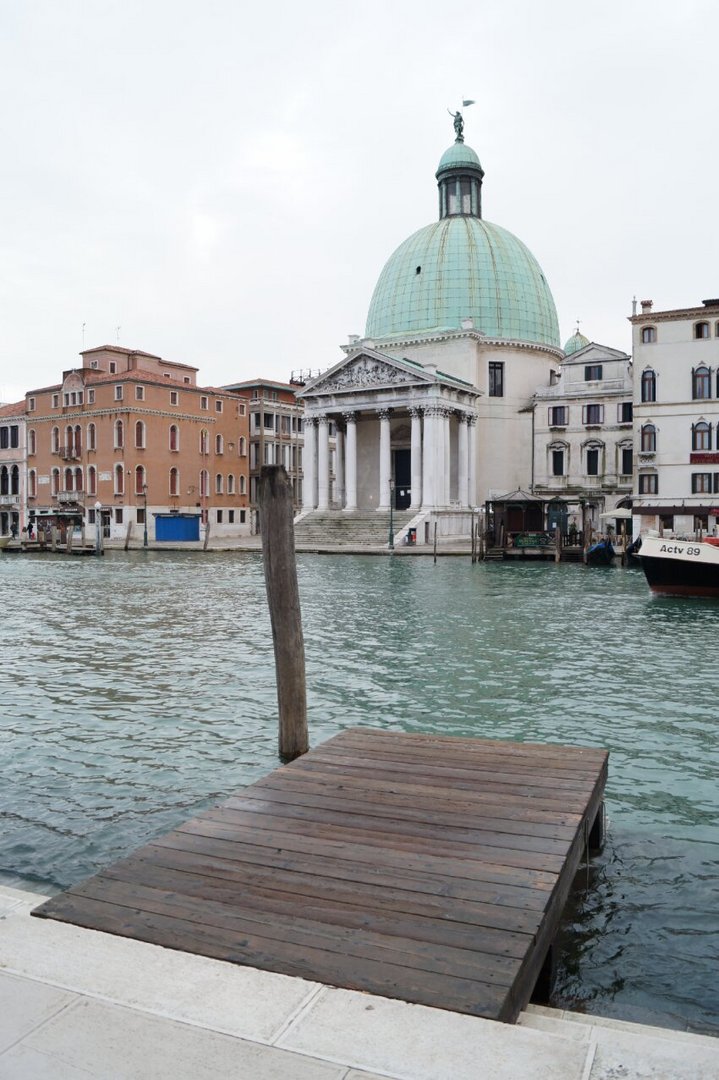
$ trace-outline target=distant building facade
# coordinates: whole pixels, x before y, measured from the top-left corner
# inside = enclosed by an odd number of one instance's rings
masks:
[[[0,407],[0,536],[18,535],[27,525],[27,489],[26,444],[25,401]]]
[[[708,299],[701,306],[654,312],[652,301],[642,301],[641,310],[630,318],[633,333],[636,467],[633,505],[636,530],[663,529],[690,536],[698,529],[713,531],[719,520],[719,299]]]
[[[568,518],[567,524],[604,531],[608,520],[599,516],[628,505],[632,492],[633,466],[633,388],[631,359],[626,353],[591,342],[575,334],[565,346],[566,356],[561,365],[550,377],[550,384],[537,390],[534,397],[534,451],[532,491],[543,499],[557,500],[555,517]]]
[[[238,536],[249,534],[247,401],[221,389],[196,385],[197,369],[136,350],[105,346],[82,352],[82,367],[64,372],[62,382],[26,394],[28,517],[41,525],[94,526],[99,513],[105,536],[115,540],[124,537],[130,524],[137,533],[148,529],[150,539],[193,539],[205,534],[209,522],[211,535]]]

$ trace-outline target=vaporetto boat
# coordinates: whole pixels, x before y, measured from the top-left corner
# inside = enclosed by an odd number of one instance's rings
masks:
[[[638,553],[649,585],[653,592],[665,595],[719,597],[719,538],[709,538],[703,541],[686,541],[661,537],[642,537],[641,548]]]

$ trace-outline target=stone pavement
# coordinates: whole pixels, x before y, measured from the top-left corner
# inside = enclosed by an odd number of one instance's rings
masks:
[[[719,1042],[714,1038],[532,1007],[515,1026],[333,988],[321,984],[220,962],[47,920],[33,919],[29,913],[45,897],[0,886],[0,1080],[374,1080],[719,1080]]]

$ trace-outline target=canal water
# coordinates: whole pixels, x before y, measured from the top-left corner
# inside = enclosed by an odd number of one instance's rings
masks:
[[[717,658],[714,637],[719,611],[715,602],[651,597],[640,570],[547,564],[471,564],[469,559],[306,556],[298,559],[306,641],[310,727],[313,746],[349,725],[607,747],[611,752],[607,794],[608,842],[602,855],[581,871],[566,918],[554,1005],[719,1035],[719,944]],[[278,763],[273,659],[260,557],[249,553],[197,554],[153,552],[109,553],[101,560],[55,556],[0,557],[0,586],[3,602],[0,737],[0,880],[51,893],[68,886],[269,771]]]

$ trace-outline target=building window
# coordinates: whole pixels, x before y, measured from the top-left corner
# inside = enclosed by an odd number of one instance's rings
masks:
[[[603,415],[604,407],[600,404],[588,404],[583,407],[583,424],[590,426],[595,426],[600,425],[603,421]]]
[[[641,452],[652,453],[656,451],[656,427],[652,424],[645,424],[641,427],[640,438],[640,446]]]
[[[200,433],[200,439],[199,450],[200,454],[205,455],[209,454],[209,433],[206,429],[202,429]]]
[[[240,523],[242,524],[246,523],[246,510],[242,509],[239,511],[240,519]]]
[[[209,494],[209,474],[207,470],[201,470],[199,478],[199,493],[201,497],[207,497]]]
[[[145,393],[144,386],[138,385],[135,388],[135,399],[141,401],[145,399]]]
[[[599,464],[600,452],[598,448],[589,448],[586,453],[587,469],[587,476],[599,476]]]
[[[549,427],[563,427],[567,425],[568,421],[568,406],[554,406],[549,408]]]
[[[51,476],[51,493],[54,497],[58,494],[59,490],[59,481],[60,473],[59,468],[56,467],[52,469]]]
[[[240,436],[238,443],[238,456],[243,457],[247,455],[247,441],[245,436]]]
[[[114,449],[122,449],[124,446],[124,424],[122,420],[119,419],[115,421],[114,428]]]
[[[29,412],[35,411],[36,407],[36,401],[35,397],[29,397],[27,400],[27,407]]]
[[[223,522],[223,510],[219,508],[216,512],[216,520],[219,525]]]
[[[114,375],[117,371],[117,365],[116,361],[109,361],[109,373]]]
[[[242,497],[246,495],[246,475],[240,475],[239,482],[239,493]]]
[[[123,507],[116,507],[114,511],[114,519],[116,524],[123,524]]]
[[[229,511],[228,509],[228,523],[230,524],[234,524],[235,520],[235,513],[234,509],[230,509]]]
[[[188,385],[192,382],[189,376],[184,376],[183,379],[183,383]]]
[[[28,434],[28,455],[36,455],[36,433],[35,429],[29,429]]]
[[[87,447],[88,451],[96,451],[97,447],[96,440],[96,425],[92,422],[88,424],[87,431]]]
[[[95,404],[95,389],[88,389],[87,394],[87,398],[88,404]]]
[[[37,474],[35,469],[30,469],[28,475],[28,498],[34,498],[37,496]]]
[[[272,413],[264,413],[264,426],[265,430],[275,431],[275,415]]]
[[[119,463],[115,465],[114,472],[114,491],[115,495],[124,495],[124,468],[122,464]]]
[[[564,476],[564,449],[556,449],[551,451],[552,461],[552,476]]]
[[[145,468],[141,465],[137,465],[135,471],[135,494],[142,495],[145,491],[146,485]]]
[[[633,419],[633,405],[631,401],[618,403],[618,423],[631,423]]]
[[[651,403],[656,401],[656,372],[650,368],[642,372],[641,381],[641,400],[643,403],[647,402]]]
[[[708,367],[704,366],[700,366],[693,370],[692,375],[692,399],[699,400],[709,399],[711,395],[710,376],[710,371]]]
[[[60,403],[59,397],[59,393],[54,393],[51,400],[52,408],[58,408]]]
[[[217,473],[215,480],[215,493],[219,495],[223,494],[224,488],[224,483],[223,476],[221,473]]]
[[[632,447],[620,447],[621,455],[621,466],[620,471],[622,476],[630,476],[633,471],[633,452]]]
[[[178,425],[172,424],[169,429],[169,448],[171,452],[175,452],[179,451],[179,430]]]
[[[652,326],[642,327],[641,334],[641,340],[643,344],[656,342],[657,338],[657,332],[655,327]]]
[[[638,479],[638,492],[643,495],[654,494],[658,494],[658,475],[655,473],[640,473]]]
[[[116,385],[114,389],[114,400],[119,401],[123,399],[124,390],[122,385]]]
[[[178,468],[174,467],[170,469],[169,476],[169,495],[175,497],[179,495],[179,473]]]
[[[584,374],[585,381],[598,381],[602,379],[603,366],[600,364],[595,365],[585,365]]]
[[[215,438],[215,453],[219,455],[223,454],[224,447],[222,434],[217,434]]]
[[[246,416],[246,404],[244,401],[240,401],[238,408],[238,416]]]
[[[219,399],[215,399],[215,409],[217,413],[223,413],[223,401]]]
[[[691,473],[691,490],[693,494],[706,493],[712,493],[712,473]]]
[[[88,489],[88,495],[95,496],[97,492],[97,473],[95,465],[89,466],[87,471]]]
[[[504,397],[504,363],[500,362],[490,361],[488,365],[488,395],[492,397]]]
[[[235,495],[235,478],[233,474],[228,474],[227,479],[227,491],[228,495]]]
[[[145,425],[143,421],[138,420],[135,425],[135,447],[143,449],[145,448]]]
[[[200,406],[202,410],[208,410],[209,400],[207,396],[201,396],[200,402]]]
[[[709,323],[704,321],[694,324],[694,339],[707,339],[710,335],[710,330]]]
[[[692,451],[706,451],[711,450],[711,425],[704,421],[700,421],[692,426]]]
[[[170,392],[170,405],[178,405],[179,401],[179,392],[174,390]]]

